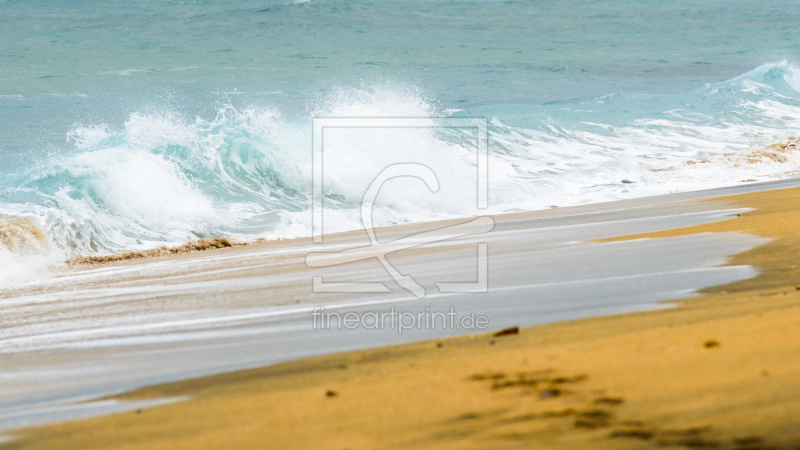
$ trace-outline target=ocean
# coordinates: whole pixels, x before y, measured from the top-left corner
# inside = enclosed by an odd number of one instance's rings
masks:
[[[755,0],[647,1],[643,0],[487,1],[206,1],[0,0],[0,287],[36,280],[60,268],[69,257],[176,245],[200,237],[225,236],[243,240],[303,237],[311,235],[311,122],[314,117],[484,117],[489,123],[489,210],[475,211],[469,175],[475,172],[474,154],[463,134],[417,131],[386,135],[368,133],[332,144],[324,181],[326,232],[361,229],[360,204],[364,189],[383,167],[396,162],[436,162],[441,191],[432,193],[415,180],[401,180],[383,189],[375,208],[375,222],[384,225],[566,206],[724,186],[795,176],[800,168],[800,155],[790,147],[762,148],[793,139],[800,134],[800,8],[790,1]]]

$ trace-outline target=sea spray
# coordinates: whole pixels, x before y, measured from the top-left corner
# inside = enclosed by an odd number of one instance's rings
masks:
[[[25,254],[4,245],[3,267],[14,266],[17,258],[34,258],[38,268],[76,256],[103,256],[126,252],[141,252],[219,236],[242,241],[309,236],[311,224],[311,117],[454,117],[470,115],[426,97],[422,90],[406,86],[379,85],[374,87],[342,88],[320,98],[310,114],[283,113],[278,106],[220,107],[213,119],[187,118],[174,111],[133,111],[124,122],[75,125],[66,136],[69,148],[52,154],[22,170],[4,175],[0,196],[0,216],[30,217],[49,243],[47,252]],[[572,205],[715,187],[787,176],[800,171],[800,154],[795,137],[800,127],[800,98],[797,67],[784,62],[764,65],[735,78],[672,96],[638,100],[622,94],[585,99],[569,121],[536,111],[505,117],[489,116],[489,213],[496,213]],[[393,180],[382,189],[374,210],[377,226],[483,214],[474,205],[475,150],[473,136],[465,130],[335,130],[325,135],[325,232],[352,230],[362,227],[359,210],[364,189],[384,166],[402,161],[430,164],[442,188],[434,194],[416,179]],[[635,107],[639,112],[618,117],[608,111]]]
[[[38,218],[28,217],[5,217],[0,219],[0,288],[9,285],[32,281],[56,267],[62,266],[65,253],[59,248],[51,243],[49,236],[41,229]]]
[[[38,254],[45,253],[49,246],[48,240],[45,234],[38,226],[33,218],[20,218],[18,219],[8,219],[4,220],[0,219],[0,246],[4,247],[7,251],[22,255]]]

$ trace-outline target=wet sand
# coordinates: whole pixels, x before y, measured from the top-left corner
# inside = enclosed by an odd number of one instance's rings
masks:
[[[713,236],[736,242],[746,233],[767,238],[742,246],[749,249],[728,260],[728,268],[758,267],[758,277],[704,289],[705,295],[674,302],[674,308],[578,320],[521,329],[518,334],[465,336],[319,357],[146,388],[122,395],[119,400],[190,396],[188,401],[110,416],[10,432],[20,438],[5,445],[9,448],[383,448],[644,448],[665,445],[728,448],[797,448],[800,444],[799,404],[800,324],[800,229],[800,190],[792,188],[739,195],[692,204],[696,211],[729,210],[729,220],[700,220],[701,225],[618,238],[593,232],[606,254],[623,254],[623,248],[644,249],[656,242],[677,243],[703,232],[690,246],[703,246]],[[524,314],[511,315],[505,325],[525,325]],[[680,283],[683,276],[673,270],[666,283]],[[509,228],[530,229],[516,220]],[[636,282],[628,279],[625,290]]]

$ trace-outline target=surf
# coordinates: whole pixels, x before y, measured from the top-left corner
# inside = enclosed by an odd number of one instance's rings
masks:
[[[489,114],[489,211],[476,211],[471,183],[476,164],[469,133],[456,130],[373,131],[329,136],[324,182],[326,233],[363,228],[358,213],[364,189],[381,169],[393,163],[424,161],[434,166],[442,191],[433,193],[411,180],[399,181],[383,190],[375,205],[376,226],[591,203],[767,180],[798,174],[800,167],[796,130],[800,127],[800,71],[786,61],[763,65],[730,80],[700,87],[690,92],[644,99],[626,94],[612,94],[573,101],[569,120],[554,113],[559,110],[532,105],[527,113]],[[29,265],[32,273],[60,265],[67,258],[145,251],[218,236],[244,242],[262,239],[308,237],[311,233],[311,121],[313,117],[466,117],[492,108],[462,111],[426,97],[422,89],[399,84],[335,89],[302,114],[281,110],[281,104],[244,108],[223,104],[210,119],[190,118],[170,109],[133,111],[123,123],[75,124],[65,136],[67,147],[52,152],[24,169],[3,173],[0,200],[0,255],[3,267]],[[6,275],[3,282],[26,279],[25,275]]]

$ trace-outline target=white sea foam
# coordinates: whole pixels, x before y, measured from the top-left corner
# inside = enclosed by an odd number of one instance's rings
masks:
[[[149,229],[156,230],[182,229],[204,231],[213,229],[218,215],[211,201],[204,197],[171,162],[158,155],[150,153],[134,152],[123,149],[106,149],[80,155],[74,159],[75,171],[88,171],[92,179],[91,188],[97,200],[105,205],[112,214],[136,222]]]
[[[47,234],[42,230],[39,219],[35,217],[6,217],[6,221],[0,219],[0,287],[8,285],[33,281],[57,267],[63,264],[64,254],[60,249],[52,244]]]
[[[75,126],[66,137],[74,149],[66,156],[56,156],[22,178],[16,191],[25,193],[27,201],[0,203],[0,216],[34,216],[61,256],[146,248],[215,235],[233,236],[241,238],[310,236],[311,154],[311,117],[436,117],[464,112],[442,108],[408,85],[383,87],[341,89],[322,99],[309,117],[286,117],[276,108],[221,108],[213,120],[188,119],[171,112],[131,114],[126,123]],[[800,155],[790,148],[778,158],[751,150],[787,140],[800,129],[799,71],[788,63],[765,65],[734,79],[662,102],[663,108],[616,125],[596,120],[566,126],[545,115],[514,126],[490,116],[489,211],[494,213],[581,204],[772,179],[800,172]],[[384,185],[374,209],[377,226],[483,214],[476,206],[476,163],[474,137],[467,131],[423,129],[333,129],[325,132],[324,153],[325,232],[361,229],[360,202],[367,187],[382,169],[393,163],[414,162],[428,165],[436,173],[441,189],[432,193],[420,179],[392,179]],[[616,94],[586,101],[586,110],[627,100]],[[16,253],[6,247],[3,258]]]

